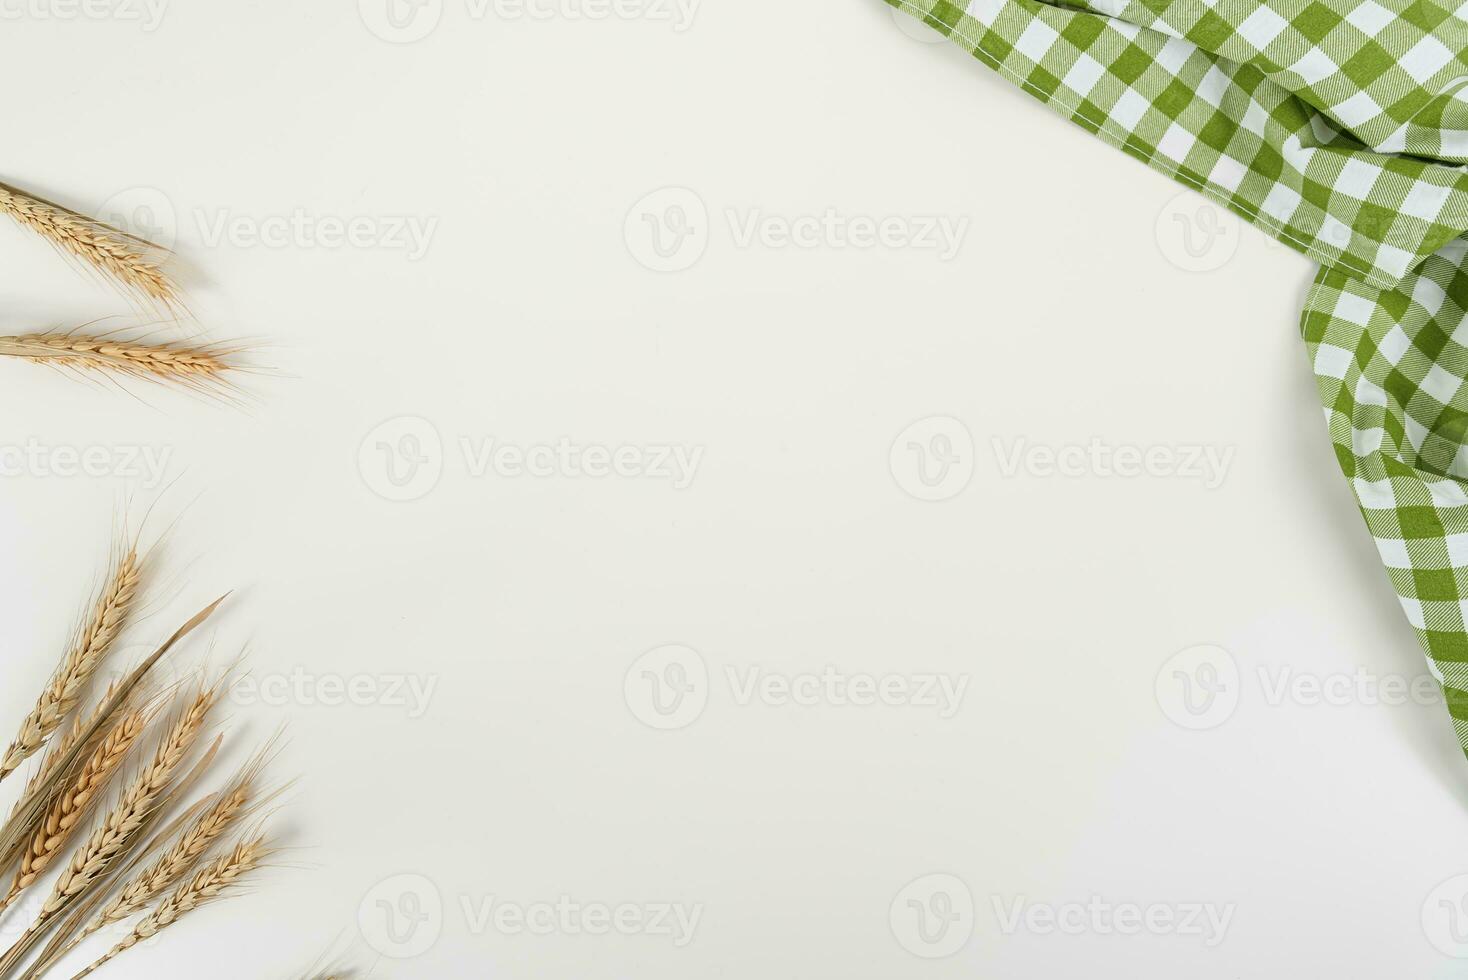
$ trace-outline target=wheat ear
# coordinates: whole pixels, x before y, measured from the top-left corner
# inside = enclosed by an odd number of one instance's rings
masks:
[[[70,333],[42,333],[0,337],[0,356],[12,357],[64,369],[115,374],[146,380],[206,389],[223,383],[223,377],[230,368],[227,358],[229,351],[210,347],[138,341],[112,337],[91,337]]]
[[[136,596],[142,566],[134,546],[128,550],[117,563],[110,579],[97,601],[90,623],[74,642],[35,707],[22,724],[20,731],[0,761],[0,781],[5,778],[38,750],[80,700],[84,686],[108,652],[124,624]]]
[[[100,271],[125,288],[166,308],[176,308],[180,303],[180,291],[163,267],[158,255],[167,252],[159,246],[123,232],[104,223],[28,194],[8,185],[0,184],[0,212],[8,215],[24,227],[42,236],[64,252],[81,260]]]
[[[253,808],[250,801],[256,789],[260,767],[266,759],[263,754],[245,768],[230,787],[225,790],[214,804],[183,832],[170,848],[128,883],[79,935],[73,945],[107,925],[124,919],[143,908],[167,889],[183,879],[237,819]]]
[[[109,703],[118,689],[118,681],[114,680],[109,685],[105,693],[89,714],[78,713],[65,733],[57,737],[48,745],[39,765],[28,780],[21,799],[17,800],[12,810],[12,817],[18,812],[25,796],[30,794],[54,772],[58,764],[81,740],[84,731],[97,724],[107,710]]]
[[[132,747],[142,735],[150,715],[143,708],[128,713],[108,732],[63,791],[52,803],[23,857],[9,893],[0,904],[0,911],[7,907],[46,870],[82,819],[96,802]]]
[[[105,955],[77,974],[74,979],[83,977],[140,942],[149,939],[184,915],[218,898],[261,864],[271,854],[265,836],[257,836],[239,843],[230,851],[203,867],[138,923],[133,932]]]

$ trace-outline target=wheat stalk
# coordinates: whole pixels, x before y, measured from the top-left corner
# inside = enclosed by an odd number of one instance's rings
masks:
[[[24,856],[8,894],[0,903],[0,911],[6,908],[45,871],[104,789],[144,730],[150,713],[142,708],[131,712],[115,725],[87,759],[76,776],[53,802]]]
[[[0,184],[0,212],[8,215],[24,227],[42,236],[64,252],[79,259],[108,276],[125,288],[166,308],[176,308],[180,303],[180,290],[161,265],[158,254],[167,250],[96,220],[28,194],[8,185]]]
[[[260,835],[240,842],[233,849],[202,868],[137,924],[132,933],[102,957],[76,975],[74,980],[88,975],[104,964],[142,941],[149,939],[184,915],[217,898],[258,867],[271,852],[264,836]]]
[[[74,642],[35,707],[22,724],[18,734],[0,761],[0,781],[5,778],[38,750],[80,700],[83,688],[111,647],[124,623],[136,597],[141,568],[136,548],[131,546],[118,562],[108,583],[97,601],[90,623]]]
[[[222,383],[223,376],[231,368],[226,356],[231,352],[220,348],[124,339],[119,337],[90,337],[73,333],[42,333],[0,337],[0,355],[66,369],[117,374],[150,381],[180,384],[196,388],[205,388]]]

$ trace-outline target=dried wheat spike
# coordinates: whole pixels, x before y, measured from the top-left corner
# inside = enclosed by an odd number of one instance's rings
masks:
[[[77,713],[65,733],[55,738],[47,747],[40,764],[28,779],[24,790],[12,809],[12,818],[18,813],[25,798],[44,782],[58,764],[80,740],[84,732],[100,718],[117,689],[119,683],[115,680],[110,683],[104,694],[88,714]]]
[[[89,337],[73,333],[46,333],[0,337],[0,356],[12,357],[64,369],[115,374],[156,382],[173,383],[195,388],[206,388],[219,384],[230,367],[226,356],[231,352],[217,348],[139,341],[110,337]]]
[[[168,309],[176,309],[180,304],[180,291],[170,275],[161,266],[166,253],[161,247],[98,221],[28,194],[8,185],[0,184],[0,212],[8,215],[24,227],[42,236],[65,253],[77,258],[106,275],[125,289]]]
[[[0,781],[40,749],[47,739],[78,703],[85,685],[116,640],[136,596],[142,567],[135,547],[129,549],[118,562],[107,585],[98,599],[90,622],[73,643],[51,681],[22,725],[20,731],[0,761]]]

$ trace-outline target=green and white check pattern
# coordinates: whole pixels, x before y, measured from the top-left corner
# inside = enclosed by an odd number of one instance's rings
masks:
[[[1081,0],[1061,6],[1034,0],[886,0],[922,19],[1055,110],[1136,158],[1197,190],[1322,264],[1302,314],[1302,328],[1334,446],[1406,612],[1444,689],[1460,745],[1468,752],[1468,322],[1468,79],[1468,11],[1424,0],[1213,0]]]

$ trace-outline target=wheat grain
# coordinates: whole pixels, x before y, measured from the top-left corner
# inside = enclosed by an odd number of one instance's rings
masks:
[[[0,183],[0,212],[8,215],[24,227],[42,236],[65,253],[80,259],[106,275],[126,289],[165,308],[173,309],[180,305],[180,292],[172,278],[162,267],[162,257],[167,253],[161,247],[98,221]]]
[[[0,761],[0,781],[39,749],[80,700],[85,685],[108,652],[125,622],[136,596],[141,570],[141,564],[136,548],[131,546],[116,564],[109,582],[97,600],[91,621],[74,642],[35,707],[22,724],[18,734]]]
[[[189,879],[137,924],[132,933],[101,958],[77,974],[76,978],[84,977],[139,942],[149,939],[184,915],[219,897],[260,865],[270,852],[265,836],[261,835],[241,842],[230,851],[211,862]]]

